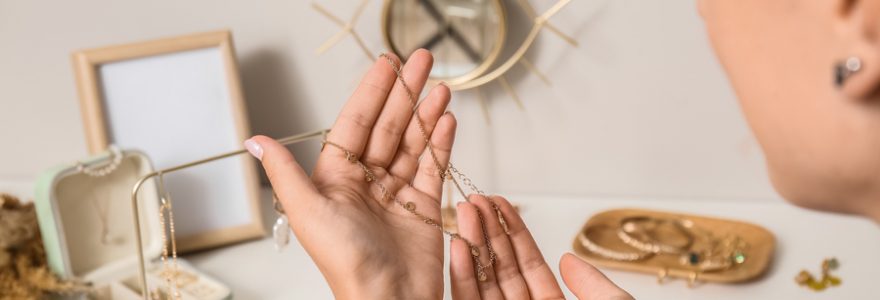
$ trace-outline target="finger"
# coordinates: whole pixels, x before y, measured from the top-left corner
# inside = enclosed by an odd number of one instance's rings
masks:
[[[413,179],[405,179],[409,185],[405,185],[399,190],[398,195],[403,199],[411,199],[418,208],[424,208],[423,214],[433,218],[439,219],[442,193],[443,177],[439,174],[432,158],[425,157],[422,161],[424,171]],[[437,129],[432,137],[432,143],[440,147],[435,151],[439,163],[444,166],[448,163],[454,139],[454,134],[456,126],[456,122],[453,115],[450,113],[443,116],[438,123]]]
[[[517,260],[517,264],[521,274],[525,280],[532,298],[540,299],[555,298],[562,298],[563,296],[560,288],[549,266],[546,262],[536,243],[516,209],[503,197],[494,196],[490,199],[498,206],[507,224],[509,233],[508,237],[510,241]]]
[[[439,202],[441,198],[444,178],[441,174],[445,169],[448,164],[451,154],[452,147],[454,142],[457,123],[454,115],[450,113],[446,113],[439,120],[435,130],[431,137],[431,142],[433,146],[433,154],[427,151],[419,163],[419,170],[412,180],[412,184],[414,188],[426,194],[434,200]],[[434,157],[432,155],[436,155],[436,162]]]
[[[315,200],[320,198],[320,194],[308,176],[295,159],[291,152],[285,147],[273,139],[265,136],[255,136],[244,142],[245,146],[251,154],[260,160],[270,182],[291,222],[301,219],[293,216],[299,212],[311,210],[310,206]]]
[[[475,275],[473,262],[469,247],[464,241],[457,239],[452,239],[450,245],[450,271],[452,295],[452,299],[462,299],[466,300],[475,299],[480,299],[479,288]]]
[[[633,297],[613,283],[599,270],[570,253],[565,253],[560,260],[560,270],[563,280],[570,291],[580,300],[591,299],[633,299]]]
[[[397,198],[403,205],[407,205],[407,202],[411,202],[415,205],[414,209],[420,214],[435,220],[441,220],[441,203],[437,200],[429,197],[422,192],[409,186],[405,186],[398,191],[396,195]],[[407,217],[412,217],[411,213],[405,210],[394,210],[398,213]],[[392,204],[401,205],[398,203],[389,203],[387,204]],[[434,232],[439,234],[440,232],[435,230]]]
[[[369,136],[363,155],[364,160],[367,164],[384,168],[388,167],[395,154],[404,131],[413,113],[414,107],[413,101],[417,101],[430,72],[433,61],[431,54],[426,50],[420,49],[413,53],[402,68],[402,76],[414,98],[411,100],[407,89],[400,80],[396,80],[388,96],[388,100],[382,109]],[[390,64],[384,59],[380,59],[381,63]]]
[[[516,256],[508,237],[501,226],[496,212],[490,200],[481,195],[474,194],[470,196],[470,202],[474,204],[482,214],[491,244],[496,254],[497,258],[494,268],[497,280],[503,294],[506,299],[529,299],[529,288],[526,283],[518,267]]]
[[[488,267],[489,259],[489,253],[486,246],[482,226],[477,208],[471,203],[464,202],[457,205],[457,217],[459,233],[462,238],[466,239],[477,248],[479,255],[477,258],[481,261],[482,265],[487,267],[483,269],[487,276],[485,281],[478,281],[479,292],[482,299],[503,299],[503,295],[496,279],[495,273],[492,267]],[[473,271],[476,272],[476,267]]]
[[[425,136],[431,137],[436,124],[448,105],[450,100],[450,93],[449,88],[444,85],[438,85],[432,89],[428,96],[419,106],[418,111],[418,115],[412,118],[405,132],[396,155],[388,169],[391,174],[400,178],[409,179],[413,178],[418,167],[419,163],[419,158],[426,146]],[[424,126],[424,137],[416,118],[420,118]]]
[[[332,141],[359,155],[363,153],[370,133],[387,99],[396,77],[392,69],[384,59],[376,60],[340,113],[327,138]]]

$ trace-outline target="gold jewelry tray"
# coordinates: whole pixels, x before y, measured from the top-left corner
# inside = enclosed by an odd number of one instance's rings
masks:
[[[658,275],[658,281],[667,278],[680,278],[695,281],[723,283],[739,283],[754,280],[763,275],[768,269],[775,250],[775,238],[771,232],[760,226],[739,221],[677,213],[638,209],[614,209],[595,214],[586,223],[574,238],[573,249],[576,254],[595,266],[626,271]],[[622,261],[610,259],[589,251],[581,243],[582,234],[588,228],[594,226],[618,229],[622,219],[635,216],[643,216],[676,220],[690,220],[695,228],[703,228],[710,231],[716,236],[737,235],[749,246],[743,251],[747,260],[743,263],[724,270],[709,272],[701,272],[682,264],[678,255],[656,255],[637,261]],[[636,250],[626,245],[613,233],[591,235],[591,242],[616,251],[632,253]]]

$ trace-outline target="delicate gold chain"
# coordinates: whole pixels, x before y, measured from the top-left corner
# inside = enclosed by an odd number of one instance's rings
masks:
[[[104,205],[100,205],[102,201],[98,200],[98,197],[92,197],[90,202],[92,203],[98,215],[99,222],[101,223],[101,232],[100,241],[102,245],[110,245],[109,234],[109,206],[111,202],[108,200],[103,201]]]
[[[480,281],[485,281],[488,277],[486,270],[495,264],[497,256],[491,244],[484,217],[478,209],[477,213],[488,252],[488,262],[484,265],[479,259],[480,254],[478,246],[456,233],[444,229],[441,223],[417,211],[415,203],[410,201],[404,202],[390,192],[385,185],[380,182],[373,171],[359,159],[357,154],[325,138],[322,144],[322,148],[326,145],[331,145],[344,153],[348,161],[357,165],[364,172],[366,181],[374,183],[379,189],[383,201],[392,201],[420,219],[426,224],[434,227],[452,239],[459,239],[468,245],[475,265],[477,276]],[[389,56],[383,53],[381,56],[389,63],[407,94],[410,101],[418,129],[425,143],[427,149],[438,171],[437,175],[443,182],[447,179],[454,183],[466,201],[471,202],[454,176],[458,176],[465,185],[474,192],[484,196],[483,191],[476,187],[468,177],[453,167],[450,162],[445,169],[439,161],[425,129],[424,124],[418,114],[418,103],[414,94],[404,79],[400,65]],[[497,205],[489,199],[505,233],[509,233],[506,221]]]
[[[76,162],[76,170],[90,177],[97,178],[103,177],[115,171],[121,164],[124,155],[120,149],[114,145],[109,145],[110,158],[110,162],[106,165],[102,167],[88,167],[80,161]],[[102,201],[98,200],[99,197],[92,197],[90,202],[92,203],[98,213],[99,220],[101,224],[101,235],[100,240],[103,245],[109,245],[109,217],[108,212],[110,204],[109,198]],[[103,206],[100,202],[103,202]]]
[[[506,234],[510,234],[508,225],[499,208],[488,196],[471,181],[471,179],[454,167],[452,163],[450,162],[447,169],[447,174],[450,180],[465,199],[468,199],[466,194],[458,183],[452,175],[458,176],[462,183],[465,185],[473,192],[483,196],[488,200],[497,216],[499,223]]]
[[[177,274],[179,274],[179,268],[177,260],[177,254],[175,232],[173,211],[173,207],[171,199],[164,185],[164,179],[161,172],[158,177],[159,180],[160,198],[159,220],[161,229],[162,251],[161,261],[163,270],[159,274],[165,279],[167,291],[170,297],[176,300],[180,300],[181,296],[177,282]],[[166,236],[166,212],[167,210],[168,228],[170,232],[171,256],[171,268],[169,268],[169,258],[168,243],[169,237]],[[157,291],[152,294],[153,299],[158,299],[161,297],[159,292]]]
[[[453,167],[451,161],[446,168],[440,163],[424,127],[424,125],[418,113],[418,101],[412,90],[408,85],[403,77],[401,65],[384,52],[380,56],[386,59],[406,92],[411,105],[412,111],[421,135],[438,172],[439,177],[443,180],[448,179],[454,183],[466,201],[471,202],[453,175],[457,175],[472,191],[485,197],[491,204],[505,233],[509,234],[509,230],[506,222],[498,206],[485,195],[485,193],[474,185],[470,179]],[[496,260],[496,254],[493,249],[484,218],[481,212],[477,209],[477,213],[486,245],[488,254],[488,263],[484,266],[475,255],[473,257],[477,268],[478,278],[482,281],[486,279],[485,269],[493,266]]]
[[[358,159],[357,155],[340,145],[325,139],[321,145],[329,145],[336,148],[345,154],[346,160],[357,165],[365,173],[365,181],[374,183],[379,188],[381,195],[383,201],[392,201],[412,214],[419,218],[426,224],[435,227],[443,233],[453,239],[458,239],[463,241],[467,244],[476,265],[477,273],[478,278],[482,281],[487,280],[486,268],[491,267],[494,262],[496,256],[493,250],[489,248],[489,254],[490,264],[484,265],[479,260],[479,248],[470,241],[462,237],[458,234],[445,229],[440,222],[423,214],[416,210],[416,204],[411,201],[405,202],[390,192],[386,186],[380,182],[375,174],[371,169]]]
[[[478,248],[472,243],[458,234],[444,229],[440,223],[433,219],[417,211],[415,203],[410,201],[404,202],[390,192],[385,185],[378,181],[378,178],[372,170],[357,158],[357,155],[340,145],[324,139],[321,144],[333,146],[344,153],[348,161],[357,165],[365,174],[365,181],[374,183],[379,189],[383,200],[396,202],[395,203],[411,213],[420,218],[427,224],[437,228],[447,235],[455,239],[460,239],[466,243],[472,250],[472,252],[477,250]]]
[[[168,253],[167,240],[167,236],[165,233],[166,226],[165,223],[165,213],[164,215],[165,208],[164,199],[162,199],[162,203],[159,209],[159,223],[162,231],[161,235],[162,247],[162,253],[161,258],[163,271],[168,268]]]

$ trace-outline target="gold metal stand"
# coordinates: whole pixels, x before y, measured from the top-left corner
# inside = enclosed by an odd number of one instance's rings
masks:
[[[146,272],[143,249],[142,238],[140,227],[138,203],[138,199],[137,194],[144,182],[152,178],[165,174],[223,159],[246,153],[247,149],[240,149],[206,158],[163,169],[156,171],[146,175],[136,182],[132,190],[131,205],[132,203],[132,213],[138,254],[139,280],[141,285],[143,298],[145,300],[149,300],[149,291],[146,280]],[[325,129],[308,133],[291,136],[277,140],[281,145],[289,145],[308,140],[322,137],[328,133],[330,129]]]

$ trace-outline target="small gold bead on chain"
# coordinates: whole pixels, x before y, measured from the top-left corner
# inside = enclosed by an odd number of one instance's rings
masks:
[[[483,271],[481,271],[479,275],[479,281],[481,281],[482,282],[487,280],[487,274]]]

